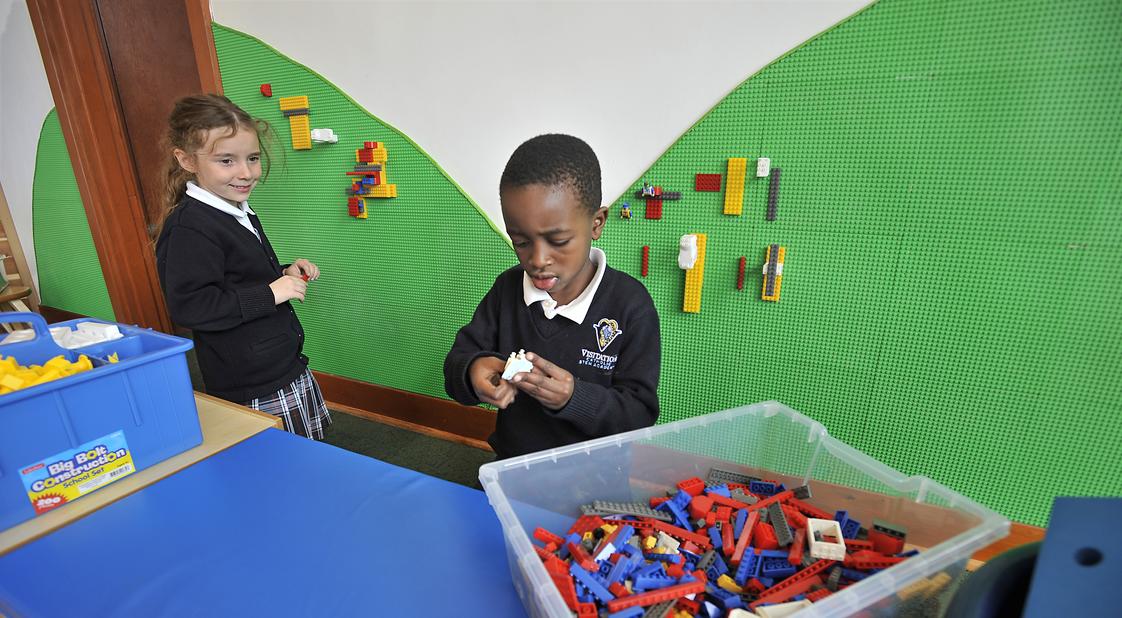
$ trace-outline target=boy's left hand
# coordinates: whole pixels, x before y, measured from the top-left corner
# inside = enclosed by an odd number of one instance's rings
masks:
[[[318,279],[320,272],[318,266],[306,259],[301,258],[294,261],[288,268],[284,270],[284,274],[299,277],[303,275],[307,276],[306,280],[314,280]]]
[[[538,400],[545,408],[552,410],[558,410],[564,407],[571,399],[575,386],[575,382],[571,373],[534,353],[527,352],[526,357],[534,366],[533,371],[529,373],[519,373],[512,378],[511,383],[517,388]]]

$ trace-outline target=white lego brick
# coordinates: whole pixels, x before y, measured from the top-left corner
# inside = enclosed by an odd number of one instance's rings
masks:
[[[757,607],[756,611],[759,618],[784,618],[813,605],[811,601],[804,599],[798,601]]]
[[[767,177],[770,173],[770,159],[768,158],[761,157],[757,159],[756,177]]]
[[[503,380],[511,380],[516,374],[526,372],[531,372],[533,368],[532,363],[526,359],[524,350],[520,350],[516,353],[512,352],[506,363],[502,377]]]
[[[338,143],[338,136],[329,128],[311,129],[311,139],[313,142],[324,143]]]
[[[807,540],[811,557],[841,561],[845,559],[846,549],[840,525],[837,521],[812,518],[807,518]],[[830,536],[835,538],[837,542],[831,542],[815,539],[815,532],[823,537]]]
[[[698,256],[697,236],[694,234],[690,234],[681,236],[679,248],[678,264],[681,269],[686,270],[692,269],[696,263]]]

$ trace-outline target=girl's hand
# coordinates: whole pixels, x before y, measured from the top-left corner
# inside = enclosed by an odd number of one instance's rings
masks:
[[[284,275],[268,285],[273,293],[276,306],[280,304],[293,299],[303,302],[305,298],[307,288],[307,284],[303,279],[298,276],[290,275]]]
[[[500,409],[504,409],[512,403],[517,393],[511,383],[500,378],[506,365],[504,360],[489,356],[482,356],[473,361],[468,369],[468,378],[477,396],[482,402],[494,405]]]
[[[536,354],[527,352],[526,357],[534,365],[533,372],[516,374],[511,381],[515,388],[530,395],[536,399],[546,408],[552,410],[558,410],[566,406],[572,396],[575,386],[575,381],[571,373],[561,368]]]
[[[284,274],[296,277],[301,279],[301,275],[306,275],[305,281],[318,279],[320,272],[318,266],[306,259],[301,258],[294,261],[284,272]]]

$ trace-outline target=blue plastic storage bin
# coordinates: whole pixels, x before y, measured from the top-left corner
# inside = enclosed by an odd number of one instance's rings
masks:
[[[13,357],[22,365],[40,364],[59,354],[74,362],[83,353],[92,359],[95,369],[0,396],[0,531],[36,516],[20,473],[34,463],[122,430],[136,470],[144,469],[203,442],[185,354],[193,345],[192,341],[142,328],[117,324],[124,338],[69,350],[56,346],[42,317],[32,313],[0,313],[0,323],[31,323],[36,339],[0,346],[0,356]],[[77,319],[51,325],[73,328],[80,322],[109,323],[94,319]],[[112,365],[105,360],[114,352],[120,361]]]

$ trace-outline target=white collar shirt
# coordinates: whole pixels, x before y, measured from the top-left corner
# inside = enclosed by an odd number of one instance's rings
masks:
[[[546,291],[540,290],[534,286],[529,275],[524,272],[523,283],[523,299],[527,307],[537,302],[542,302],[542,309],[546,318],[551,320],[557,315],[563,316],[578,324],[583,323],[593,299],[603,278],[606,267],[606,255],[601,249],[594,247],[590,251],[590,259],[596,267],[596,272],[591,282],[574,300],[565,305],[558,306],[556,302]]]
[[[249,231],[260,241],[260,236],[248,216],[257,214],[249,208],[248,201],[241,202],[237,208],[221,198],[191,181],[187,181],[185,194],[235,218],[238,223]]]

